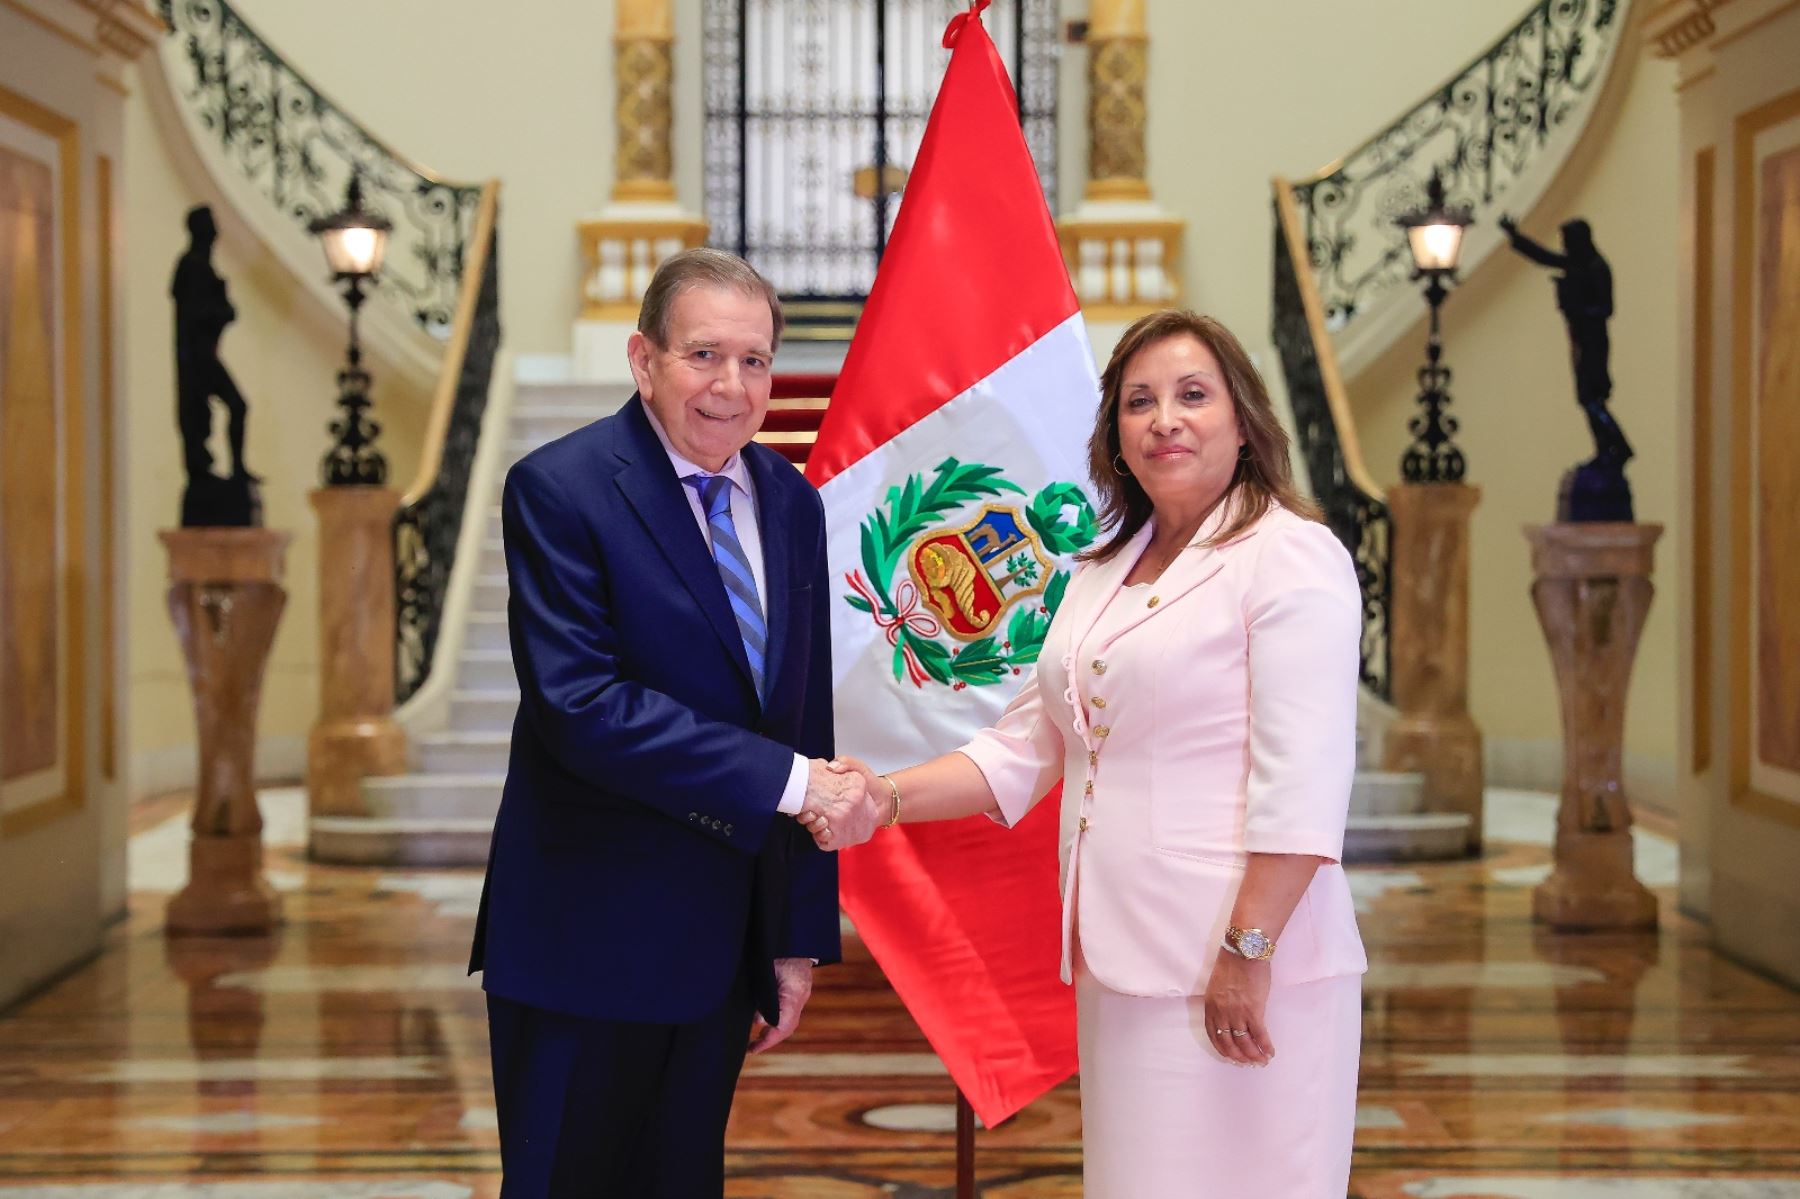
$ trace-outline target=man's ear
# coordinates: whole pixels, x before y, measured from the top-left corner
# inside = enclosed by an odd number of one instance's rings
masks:
[[[645,399],[650,399],[651,383],[649,368],[651,354],[654,348],[649,339],[640,331],[634,331],[628,336],[627,351],[628,365],[639,393]]]

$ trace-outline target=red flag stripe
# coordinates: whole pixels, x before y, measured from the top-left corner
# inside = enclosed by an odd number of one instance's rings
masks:
[[[819,486],[990,374],[1079,310],[1054,227],[1018,120],[1016,97],[997,51],[979,18],[964,20],[913,168],[891,238],[807,467],[807,478]]]

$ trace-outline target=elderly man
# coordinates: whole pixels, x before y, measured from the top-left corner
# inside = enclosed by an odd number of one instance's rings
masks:
[[[791,817],[827,822],[850,845],[869,836],[877,813],[859,775],[828,771],[833,739],[823,512],[817,495],[782,457],[750,440],[764,420],[783,317],[773,288],[745,261],[708,248],[672,257],[651,281],[627,352],[638,392],[621,411],[534,451],[510,470],[503,497],[512,651],[522,693],[470,965],[484,974],[507,1199],[558,1196],[692,1199],[723,1194],[724,1129],[745,1053],[770,1049],[792,1033],[811,992],[813,965],[839,957],[835,863]]]

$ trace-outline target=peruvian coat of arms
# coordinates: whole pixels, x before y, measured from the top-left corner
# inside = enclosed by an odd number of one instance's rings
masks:
[[[929,680],[957,689],[995,684],[1034,663],[1071,574],[1056,561],[1090,546],[1099,532],[1091,504],[1077,484],[1053,481],[1033,495],[1003,476],[1001,468],[949,458],[935,468],[930,479],[916,473],[888,491],[885,506],[863,521],[860,544],[862,568],[845,575],[852,592],[844,601],[871,616],[894,650],[894,676],[921,687]]]

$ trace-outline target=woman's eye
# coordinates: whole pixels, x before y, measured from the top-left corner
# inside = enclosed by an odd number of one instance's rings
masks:
[[[1184,399],[1197,402],[1205,399],[1205,394],[1203,390],[1196,388],[1191,389],[1184,393]]]
[[[1127,401],[1127,406],[1132,409],[1141,409],[1148,406],[1151,402],[1150,397],[1139,395],[1131,397]]]

